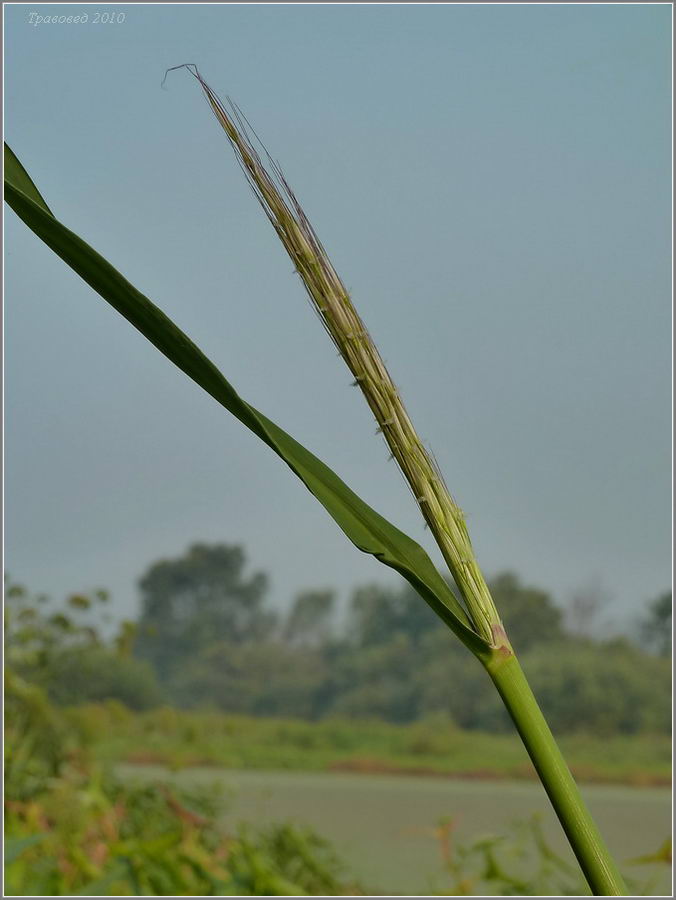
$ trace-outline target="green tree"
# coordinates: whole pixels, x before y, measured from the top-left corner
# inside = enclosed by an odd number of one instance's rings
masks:
[[[534,648],[524,656],[523,664],[533,688],[555,730],[562,733],[582,732],[600,734],[650,732],[669,733],[671,709],[669,661],[640,652],[625,639],[616,639],[603,645],[602,653],[594,642],[567,641],[564,645]],[[496,709],[500,706],[491,699]]]
[[[518,575],[511,572],[502,572],[489,581],[489,587],[496,604],[500,611],[512,644],[518,652],[523,652],[533,644],[560,639],[563,635],[561,611],[555,606],[549,593],[539,588],[523,585]]]
[[[49,700],[64,705],[115,699],[134,709],[145,709],[161,703],[162,695],[155,674],[148,664],[130,658],[128,651],[135,627],[129,622],[121,622],[115,635],[107,642],[101,636],[101,604],[108,603],[108,594],[101,590],[88,594],[71,594],[64,604],[57,605],[47,597],[33,597],[23,586],[6,581],[5,633],[6,668],[16,676],[15,683],[26,682],[30,687],[37,686],[44,690]]]
[[[484,672],[473,664],[472,657],[463,646],[452,640],[446,629],[439,629],[428,634],[419,647],[419,660],[416,676],[419,682],[419,704],[418,715],[445,713],[459,726],[466,729],[485,728],[484,705],[491,700],[494,693],[489,679]],[[507,716],[503,713],[503,720],[507,723]]]
[[[174,700],[184,706],[198,706],[211,703],[226,712],[265,716],[288,716],[311,719],[317,716],[319,692],[327,675],[325,662],[317,651],[311,648],[290,647],[278,641],[260,641],[236,644],[221,641],[214,643],[201,654],[178,669],[168,687]]]
[[[300,593],[296,597],[284,624],[283,635],[286,642],[296,645],[310,645],[317,646],[326,642],[330,635],[331,629],[331,622],[335,605],[335,592],[331,590],[320,591],[314,590]]]
[[[356,718],[379,718],[395,722],[407,722],[416,718],[419,706],[419,683],[414,676],[416,653],[411,641],[405,633],[398,632],[388,641],[357,648],[349,648],[337,661],[333,676],[339,688],[335,693],[331,713]]]
[[[93,646],[76,649],[68,649],[54,655],[41,681],[52,701],[62,705],[73,705],[114,699],[135,710],[144,710],[160,705],[163,697],[156,675],[149,663],[122,655],[114,650],[106,647]]]
[[[399,635],[404,635],[414,644],[419,642],[425,634],[440,628],[438,618],[429,607],[419,602],[419,595],[407,584],[403,584],[399,589],[383,587],[375,584],[356,589],[352,596],[349,614],[348,631],[351,640],[358,646],[364,647],[387,643]]]
[[[660,656],[668,656],[671,651],[672,629],[672,591],[666,591],[652,601],[649,605],[647,613],[640,625],[640,636],[644,644],[650,649],[655,650]]]
[[[182,556],[153,563],[139,581],[142,605],[136,648],[137,655],[150,661],[162,679],[166,681],[186,660],[193,659],[216,641],[224,640],[231,644],[267,639],[275,626],[277,617],[263,606],[268,582],[265,574],[258,572],[247,578],[244,573],[246,560],[242,547],[222,544],[211,545],[196,543]]]

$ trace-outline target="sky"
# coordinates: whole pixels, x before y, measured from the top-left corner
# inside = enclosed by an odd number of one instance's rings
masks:
[[[187,332],[245,398],[326,461],[363,499],[441,559],[362,399],[318,320],[194,80],[182,70],[161,81],[167,67],[194,61],[213,89],[236,100],[286,174],[380,349],[421,436],[431,447],[467,521],[479,562],[488,576],[509,568],[565,605],[576,590],[599,584],[609,601],[604,613],[608,629],[629,628],[651,598],[669,587],[671,566],[670,5],[39,5],[41,15],[87,15],[88,22],[31,24],[32,5],[10,3],[5,8],[5,134],[58,218],[100,252]],[[164,358],[5,209],[5,568],[15,580],[55,598],[105,586],[120,618],[137,612],[137,580],[153,561],[181,555],[196,540],[244,545],[249,569],[269,572],[271,603],[285,608],[300,589],[335,587],[343,601],[357,584],[396,585],[399,577],[353,547],[310,494],[273,453]]]

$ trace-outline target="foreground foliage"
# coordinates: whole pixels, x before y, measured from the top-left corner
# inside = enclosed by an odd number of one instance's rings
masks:
[[[444,764],[466,774],[470,766],[493,765],[500,756],[503,775],[525,774],[526,757],[513,737],[462,733],[440,718],[405,726],[333,720],[316,723],[183,711],[165,707],[136,712],[113,700],[70,708],[51,705],[42,687],[49,673],[63,677],[64,668],[51,665],[67,651],[74,672],[81,658],[85,672],[92,649],[113,659],[125,660],[131,638],[124,626],[106,649],[87,617],[90,602],[76,594],[68,605],[71,614],[44,611],[21,616],[32,604],[9,604],[5,721],[6,894],[13,895],[341,895],[366,892],[346,871],[330,845],[312,830],[284,822],[225,829],[221,818],[228,801],[218,784],[182,785],[171,779],[160,780],[118,765],[124,759],[164,762],[175,768],[197,762],[248,767],[337,768],[348,766],[367,771],[392,766],[413,772]],[[446,821],[436,829],[446,873],[420,888],[440,894],[563,895],[583,891],[579,876],[548,847],[534,821],[498,835],[483,835],[466,844],[452,841],[453,823]],[[606,742],[605,775],[641,749],[630,737]],[[600,743],[574,737],[580,759],[599,754]],[[645,763],[655,759],[655,748],[640,741]],[[645,862],[667,861],[667,846]],[[635,882],[634,893],[648,893],[651,883]],[[669,758],[666,738],[660,750],[666,771]],[[10,586],[14,601],[27,598]],[[39,679],[36,685],[23,676],[31,672]]]
[[[230,834],[219,824],[217,815],[222,809],[221,791],[216,787],[187,789],[161,783],[141,784],[120,780],[91,759],[84,734],[49,705],[42,690],[9,672],[7,679],[5,784],[7,893],[17,895],[129,894],[144,895],[287,895],[355,893],[356,887],[346,882],[343,867],[330,846],[311,830],[284,824],[255,828],[243,826]]]
[[[353,893],[357,888],[346,881],[343,867],[330,846],[312,831],[284,823],[226,831],[218,821],[223,809],[222,791],[217,787],[186,789],[163,783],[135,783],[133,779],[121,779],[93,752],[104,727],[117,734],[132,713],[118,701],[88,708],[89,713],[70,713],[51,704],[42,685],[56,686],[56,697],[68,680],[64,673],[89,674],[99,686],[116,662],[129,662],[128,674],[147,675],[145,666],[128,657],[132,633],[124,624],[107,648],[88,616],[94,598],[73,594],[65,611],[55,611],[33,604],[20,587],[9,584],[6,626],[7,648],[5,678],[5,824],[7,863],[7,893],[19,895],[127,894],[149,895],[288,895]],[[155,682],[141,679],[139,688],[149,690]]]
[[[337,895],[386,892],[371,886],[368,891],[350,878],[330,845],[310,829],[283,823],[225,829],[219,817],[227,801],[217,783],[187,786],[155,780],[113,776],[111,769],[97,761],[92,735],[123,730],[131,723],[163,720],[163,734],[180,729],[189,738],[192,715],[169,710],[134,715],[115,702],[66,713],[49,705],[42,690],[9,672],[6,679],[6,894],[13,895]],[[577,870],[551,850],[535,818],[501,834],[483,834],[466,843],[454,841],[454,820],[443,820],[433,832],[440,846],[444,872],[420,888],[435,894],[542,896],[580,895],[587,892]],[[635,878],[629,885],[638,896],[653,891],[659,872],[651,878]],[[670,844],[666,844],[657,852],[635,862],[664,865],[670,862]],[[275,723],[277,736],[294,735],[294,723]],[[297,738],[324,727],[295,723]],[[219,716],[222,725],[232,728],[236,723]],[[201,725],[214,727],[214,717]]]
[[[469,842],[454,842],[456,820],[449,818],[441,820],[434,832],[439,842],[446,877],[433,879],[433,893],[448,895],[515,896],[577,896],[589,894],[589,888],[577,869],[555,852],[545,837],[538,814],[527,820],[514,823],[513,828],[504,834],[488,833]],[[662,880],[659,868],[646,876],[634,867],[649,864],[671,865],[671,841],[667,840],[657,853],[632,861],[634,865],[631,876],[625,878],[628,888],[634,896],[644,896],[654,892]]]

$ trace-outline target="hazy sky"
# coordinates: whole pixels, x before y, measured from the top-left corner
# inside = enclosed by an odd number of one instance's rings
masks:
[[[331,465],[365,500],[440,558],[365,406],[317,319],[192,77],[177,71],[159,88],[166,67],[195,61],[212,88],[237,100],[294,187],[389,365],[418,430],[431,446],[467,520],[480,563],[488,574],[511,567],[564,602],[574,589],[597,578],[614,600],[618,619],[629,619],[670,582],[670,9],[669,5],[251,6],[19,5],[6,6],[5,134],[56,214],[168,313],[211,357],[241,394]],[[135,610],[137,579],[152,560],[180,554],[195,540],[243,543],[252,566],[271,573],[273,602],[285,605],[300,588],[396,582],[397,576],[351,546],[324,511],[277,457],[158,353],[6,210],[5,223],[6,569],[33,589],[55,595],[102,586],[112,590],[118,614]],[[30,25],[29,14],[88,15],[88,23]],[[94,23],[96,12],[124,12],[125,22]]]

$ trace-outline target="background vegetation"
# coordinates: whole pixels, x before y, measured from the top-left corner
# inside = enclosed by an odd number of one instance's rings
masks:
[[[373,584],[355,590],[340,621],[335,592],[328,589],[302,591],[286,611],[274,610],[267,599],[268,575],[247,570],[245,553],[241,546],[194,544],[184,555],[152,563],[140,579],[141,612],[137,623],[125,623],[113,641],[104,642],[98,632],[107,602],[106,592],[71,596],[64,607],[29,595],[24,588],[11,584],[8,590],[8,645],[23,677],[43,687],[52,701],[65,706],[114,698],[135,711],[164,705],[262,717],[288,717],[313,721],[331,718],[409,723],[437,716],[460,729],[512,733],[510,722],[481,667],[404,581],[398,590]],[[494,576],[489,585],[532,686],[556,734],[617,735],[670,734],[670,679],[671,593],[665,593],[649,603],[632,636],[605,638],[594,621],[600,614],[601,593],[592,588],[577,595],[565,614],[546,589],[525,584],[516,574],[507,572]]]
[[[333,590],[302,591],[286,611],[273,610],[267,598],[268,576],[249,572],[241,546],[195,544],[182,557],[154,562],[140,578],[141,610],[138,622],[111,623],[106,591],[72,595],[59,604],[6,579],[6,821],[8,894],[346,894],[378,891],[378,886],[360,886],[324,839],[310,829],[289,823],[224,828],[222,788],[129,778],[118,763],[162,763],[175,769],[195,764],[242,768],[424,773],[471,777],[533,777],[531,766],[479,666],[411,590],[368,585],[355,591],[341,620]],[[633,636],[605,641],[592,635],[598,597],[580,595],[566,616],[545,590],[526,585],[513,573],[502,573],[490,583],[529,675],[580,779],[661,785],[670,781],[669,699],[670,593],[651,601]],[[563,894],[583,891],[578,874],[549,847],[536,820],[464,843],[451,840],[454,823],[448,819],[434,829],[445,873],[433,887],[440,893]],[[651,880],[632,881],[636,893],[649,892]],[[667,843],[648,862],[671,859]],[[533,647],[533,634],[546,638],[545,646]]]

